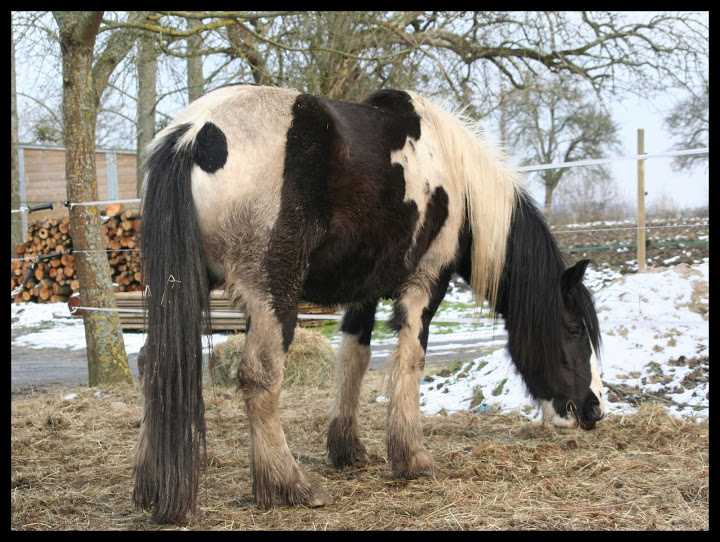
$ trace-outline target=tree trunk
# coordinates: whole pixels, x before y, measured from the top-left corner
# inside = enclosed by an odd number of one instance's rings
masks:
[[[188,56],[187,60],[188,78],[188,90],[189,104],[204,94],[205,84],[203,73],[203,62],[201,53],[202,47],[202,41],[199,34],[195,34],[187,37],[187,48]],[[187,25],[189,30],[202,26],[201,22],[194,19],[187,19]]]
[[[138,43],[137,68],[138,80],[137,135],[137,173],[136,190],[137,196],[141,197],[143,180],[142,173],[142,165],[145,149],[152,139],[155,131],[155,109],[157,97],[156,82],[156,77],[158,62],[158,51],[155,45],[155,35],[150,33],[143,33],[139,36]]]
[[[53,12],[59,28],[63,65],[63,108],[65,129],[67,198],[70,203],[98,201],[95,156],[95,128],[100,92],[92,75],[93,50],[103,12]],[[116,305],[100,217],[97,207],[80,205],[70,207],[70,223],[73,234],[73,245],[76,252],[75,264],[81,288],[80,295],[83,305],[90,307],[116,309]],[[90,387],[133,382],[127,359],[119,317],[116,311],[85,310],[83,316],[86,337]]]
[[[544,215],[549,219],[552,207],[552,195],[554,190],[557,186],[563,174],[563,170],[558,169],[556,170],[545,170],[542,175],[543,183],[545,187],[544,210]]]
[[[231,25],[227,27],[227,37],[229,42],[236,51],[231,51],[229,54],[234,57],[244,57],[250,67],[254,82],[259,85],[268,83],[266,64],[265,60],[255,47],[255,38],[248,33],[238,25]]]
[[[10,36],[11,46],[10,71],[11,101],[11,117],[10,121],[11,127],[10,157],[11,175],[11,209],[18,209],[21,205],[19,161],[19,153],[22,152],[18,147],[18,120],[17,115],[14,40],[11,20],[11,29]],[[23,243],[23,221],[21,213],[11,213],[11,257],[15,257],[15,247]]]
[[[545,186],[544,209],[544,215],[549,218],[550,216],[552,204],[552,188],[548,185]]]

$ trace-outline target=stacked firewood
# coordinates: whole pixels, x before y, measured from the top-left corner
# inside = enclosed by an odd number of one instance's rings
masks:
[[[16,247],[11,269],[11,291],[16,293],[11,297],[16,303],[27,302],[66,302],[71,295],[79,291],[75,262],[80,255],[72,253],[73,246],[68,217],[60,219],[45,218],[32,224],[29,228],[27,242]],[[137,209],[124,209],[118,204],[111,204],[102,214],[104,218],[103,230],[111,272],[111,277],[117,291],[124,292],[141,290],[139,239],[140,221]]]
[[[118,205],[109,207],[106,213],[107,219],[103,227],[106,244],[109,250],[108,255],[113,283],[117,292],[128,292],[141,290],[141,258],[139,248],[139,238],[141,223],[138,210],[128,209],[121,212]]]

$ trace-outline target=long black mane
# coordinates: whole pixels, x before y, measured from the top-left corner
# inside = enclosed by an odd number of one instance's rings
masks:
[[[566,268],[566,263],[561,250],[543,216],[529,195],[524,190],[518,190],[507,245],[506,259],[500,283],[496,312],[503,316],[508,333],[507,349],[516,365],[523,375],[550,374],[558,362],[557,355],[562,349],[562,328],[557,323],[562,320],[564,305],[561,277]],[[599,353],[601,342],[599,328],[591,294],[583,284],[579,284],[565,293],[565,300],[573,304],[573,310],[581,314],[595,352]]]

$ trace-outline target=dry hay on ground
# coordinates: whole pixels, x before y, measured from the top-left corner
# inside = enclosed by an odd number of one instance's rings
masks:
[[[394,479],[385,456],[384,437],[386,405],[375,400],[384,390],[385,372],[370,371],[363,387],[360,427],[371,460],[367,466],[337,471],[325,462],[326,417],[332,398],[331,386],[291,386],[282,393],[281,414],[289,444],[302,466],[323,476],[335,503],[317,510],[299,506],[259,510],[251,503],[248,426],[241,398],[232,388],[208,387],[205,392],[208,430],[207,467],[202,478],[199,505],[205,517],[187,527],[151,524],[147,512],[132,509],[131,497],[133,482],[131,457],[140,419],[140,403],[136,386],[106,390],[49,388],[11,398],[11,529],[18,530],[474,530],[611,529],[615,530],[709,529],[709,456],[708,423],[684,422],[668,416],[662,405],[643,403],[635,415],[608,417],[594,431],[562,430],[531,423],[518,415],[456,413],[448,416],[424,416],[423,429],[426,445],[437,461],[441,476],[410,481]],[[71,390],[78,396],[63,399]]]
[[[306,385],[317,387],[323,387],[331,384],[334,367],[334,358],[335,354],[332,344],[324,335],[298,326],[295,330],[293,342],[289,346],[284,366],[283,386]],[[213,383],[220,386],[234,386],[237,381],[237,369],[239,360],[245,344],[245,333],[238,333],[232,335],[224,342],[214,347],[209,360],[210,372]]]

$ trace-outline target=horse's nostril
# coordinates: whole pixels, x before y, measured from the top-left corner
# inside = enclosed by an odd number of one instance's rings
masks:
[[[603,412],[597,399],[593,398],[586,403],[585,409],[585,419],[589,420],[596,421],[600,420],[603,416]]]

